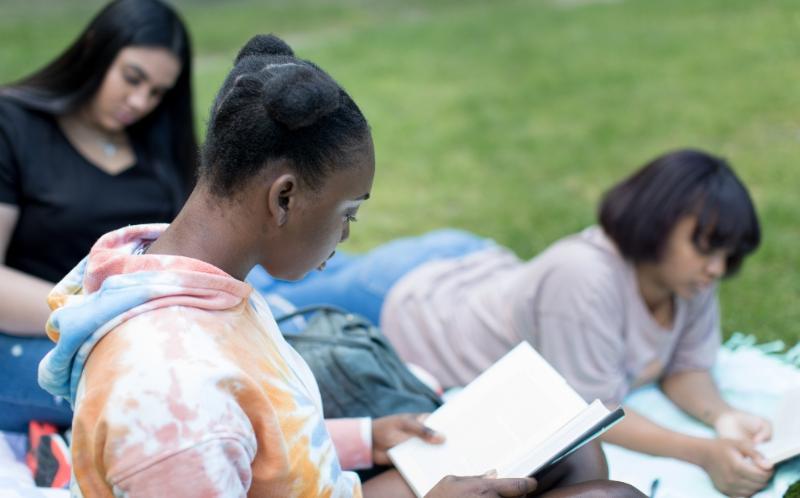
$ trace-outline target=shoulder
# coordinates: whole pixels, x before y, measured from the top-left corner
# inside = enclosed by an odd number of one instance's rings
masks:
[[[135,398],[137,406],[151,402],[155,407],[159,404],[181,404],[210,413],[223,409],[229,402],[225,399],[231,394],[225,389],[217,389],[220,379],[241,380],[247,376],[229,353],[217,340],[226,325],[224,321],[208,315],[204,310],[182,306],[166,306],[158,309],[149,310],[128,318],[108,332],[92,350],[86,363],[85,372],[86,383],[99,385],[114,384],[114,388],[108,392],[110,405],[128,405]],[[214,402],[208,403],[209,398],[215,398]],[[144,414],[149,410],[141,409]]]
[[[13,131],[13,123],[22,120],[27,120],[27,111],[18,104],[7,97],[0,96],[0,138],[5,138],[7,142],[13,143],[14,141],[10,135]]]
[[[147,441],[153,455],[164,457],[195,448],[214,448],[202,445],[209,440],[233,440],[255,455],[256,444],[250,420],[240,402],[239,393],[246,398],[255,390],[252,382],[228,355],[220,351],[215,355],[208,353],[216,347],[212,339],[198,327],[181,321],[182,317],[177,306],[138,315],[113,329],[94,347],[86,363],[83,376],[84,388],[79,392],[75,418],[119,436],[115,441],[118,456],[127,448],[134,452],[142,441]]]
[[[540,317],[546,315],[575,322],[602,321],[618,326],[624,312],[629,287],[630,269],[613,249],[586,239],[585,233],[581,232],[558,241],[526,264],[526,271],[520,276],[523,288],[529,288],[523,306]]]
[[[6,96],[0,96],[0,134],[5,135],[11,144],[24,143],[26,138],[31,135],[31,131],[49,126],[53,119],[52,115],[39,111],[31,109],[13,99]]]
[[[591,228],[560,240],[549,247],[545,252],[533,259],[530,263],[539,267],[544,279],[551,284],[556,283],[561,286],[567,286],[573,291],[583,290],[597,292],[606,292],[621,288],[624,284],[624,276],[627,269],[627,264],[613,247],[594,237]]]
[[[24,123],[50,118],[48,114],[28,108],[14,99],[7,96],[0,95],[0,124],[15,122],[19,124],[20,121]]]
[[[13,99],[7,96],[0,94],[0,116],[21,116],[26,114],[29,112],[27,108],[23,107],[20,103]]]

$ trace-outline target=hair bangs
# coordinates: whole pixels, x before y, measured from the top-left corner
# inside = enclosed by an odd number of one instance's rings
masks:
[[[760,227],[754,207],[744,186],[733,176],[717,177],[706,189],[693,212],[697,219],[697,225],[694,235],[694,243],[702,249],[715,250],[723,249],[728,252],[725,276],[733,275],[738,271],[744,258],[756,249],[760,243]]]

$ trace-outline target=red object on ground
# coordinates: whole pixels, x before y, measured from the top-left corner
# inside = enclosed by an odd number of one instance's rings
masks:
[[[71,472],[71,461],[68,447],[55,426],[51,424],[32,421],[29,425],[29,448],[26,458],[26,462],[32,473],[37,486],[63,488],[69,484]]]

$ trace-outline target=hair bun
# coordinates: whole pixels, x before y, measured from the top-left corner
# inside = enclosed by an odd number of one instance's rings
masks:
[[[336,82],[325,73],[300,63],[275,64],[266,68],[272,77],[264,83],[264,104],[270,116],[276,121],[293,130],[311,125],[320,118],[336,110],[341,103],[340,90]]]
[[[234,63],[237,63],[245,57],[252,56],[277,55],[294,56],[294,52],[288,44],[278,37],[272,34],[265,35],[261,34],[253,37],[245,44],[239,52]]]

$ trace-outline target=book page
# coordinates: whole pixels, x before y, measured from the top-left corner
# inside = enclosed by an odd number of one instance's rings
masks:
[[[426,424],[445,435],[447,439],[443,445],[430,445],[418,439],[412,439],[390,450],[390,457],[418,494],[422,495],[445,475],[480,475],[491,469],[502,469],[511,467],[587,407],[586,403],[548,363],[527,343],[522,343],[487,370],[453,399],[437,410],[426,420]]]
[[[775,418],[773,422],[773,436],[771,440],[756,447],[771,463],[775,464],[800,454],[800,416],[800,389],[794,389],[784,394],[779,403]]]

